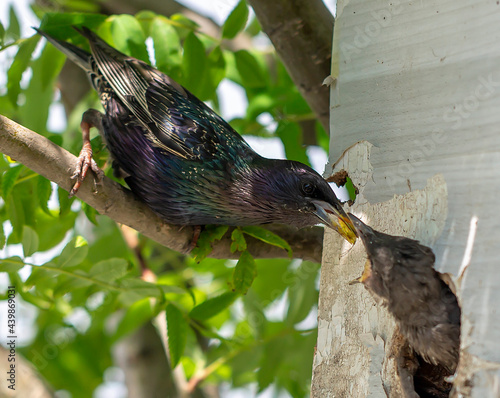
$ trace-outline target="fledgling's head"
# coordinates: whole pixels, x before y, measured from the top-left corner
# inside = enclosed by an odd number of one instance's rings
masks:
[[[349,215],[365,247],[368,257],[362,276],[351,283],[361,282],[380,304],[387,306],[388,310],[394,317],[402,334],[408,341],[413,349],[426,361],[435,365],[442,365],[451,373],[455,372],[459,358],[460,320],[461,313],[456,296],[434,268],[435,256],[430,248],[422,245],[418,241],[400,236],[393,236],[376,231],[360,221],[356,216]]]
[[[349,214],[358,235],[361,239],[368,255],[368,259],[362,276],[354,281],[363,283],[368,290],[380,299],[386,301],[397,296],[400,291],[412,292],[406,290],[413,290],[417,298],[421,292],[418,288],[419,284],[425,282],[431,282],[434,275],[433,267],[435,259],[434,254],[430,248],[422,245],[417,241],[406,237],[389,235],[375,230],[370,227],[353,215]]]

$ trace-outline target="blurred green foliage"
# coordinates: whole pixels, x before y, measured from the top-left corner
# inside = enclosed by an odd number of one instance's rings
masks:
[[[208,228],[202,236],[193,257],[183,256],[140,236],[136,247],[129,248],[118,225],[85,204],[67,197],[67,193],[12,159],[0,155],[0,246],[6,254],[0,261],[0,271],[6,274],[22,299],[38,309],[35,321],[36,332],[33,340],[19,351],[38,368],[54,389],[68,390],[73,398],[88,398],[102,382],[105,370],[112,365],[111,348],[115,342],[160,314],[166,313],[171,364],[182,366],[188,378],[207,368],[206,383],[219,384],[226,381],[236,388],[257,382],[259,392],[272,385],[294,397],[308,396],[316,334],[314,324],[302,330],[299,324],[314,310],[318,296],[317,288],[318,264],[283,259],[254,260],[246,248],[246,237],[251,236],[282,248],[292,254],[287,242],[260,227],[239,228],[233,231],[231,251],[242,253],[239,262],[207,258],[211,242],[227,232],[226,227]],[[93,13],[40,13],[42,29],[60,39],[73,41],[76,45],[87,45],[70,26],[82,24],[93,29],[111,45],[128,54],[152,63],[217,109],[219,101],[216,89],[223,79],[229,79],[244,89],[249,103],[246,116],[230,121],[240,133],[281,138],[289,158],[309,163],[302,137],[301,121],[313,119],[311,112],[274,52],[268,48],[230,51],[227,43],[245,29],[249,13],[245,1],[240,1],[224,23],[220,37],[211,37],[199,32],[197,25],[180,14],[168,18],[145,10],[136,15],[101,15]],[[12,8],[8,27],[0,26],[0,49],[18,47],[7,73],[7,87],[0,90],[0,113],[34,130],[75,153],[79,150],[81,140],[78,130],[79,120],[86,107],[99,107],[96,93],[89,93],[69,116],[66,132],[52,132],[47,126],[49,110],[56,97],[57,78],[66,59],[46,41],[34,58],[39,36],[20,38],[18,17]],[[96,161],[105,168],[106,155],[100,137],[93,138]],[[89,325],[81,329],[67,318],[77,310],[85,312]],[[141,257],[156,276],[156,283],[141,280]],[[327,149],[326,133],[316,124],[318,142]],[[252,36],[260,34],[258,23],[251,21],[245,34]],[[82,11],[93,11],[92,3],[81,1],[74,5]],[[265,127],[259,120],[262,113],[271,115],[273,123]],[[211,341],[210,345],[199,345],[199,335]],[[151,38],[154,55],[149,53],[146,43]],[[221,328],[232,332],[221,337]],[[278,302],[285,310],[277,312]],[[120,320],[109,325],[111,317]]]

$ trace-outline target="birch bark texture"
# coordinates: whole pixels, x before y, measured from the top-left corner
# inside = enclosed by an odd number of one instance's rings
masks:
[[[451,275],[462,310],[461,357],[454,384],[453,396],[476,397],[500,397],[500,41],[500,2],[483,0],[387,1],[338,0],[332,60],[330,161],[325,178],[344,168],[360,191],[353,206],[348,209],[374,228],[386,233],[411,237],[432,248],[436,256],[436,270]],[[399,349],[393,319],[384,309],[378,306],[362,285],[349,286],[348,282],[362,273],[366,256],[360,241],[353,248],[336,234],[326,231],[320,286],[317,349],[313,365],[312,398],[417,396],[412,390],[412,378],[394,353]]]

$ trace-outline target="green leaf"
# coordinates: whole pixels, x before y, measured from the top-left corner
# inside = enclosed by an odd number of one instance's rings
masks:
[[[53,303],[52,299],[45,296],[43,297],[31,293],[26,291],[21,291],[20,294],[24,301],[33,305],[41,309],[46,310],[53,308]],[[11,276],[12,274],[8,275]]]
[[[198,97],[202,100],[212,99],[216,98],[215,92],[219,84],[225,76],[225,72],[226,64],[224,56],[220,46],[216,46],[208,55],[205,59],[203,70],[199,70],[196,72],[199,79],[195,88],[193,89]],[[194,82],[189,84],[195,84]]]
[[[188,328],[188,324],[182,312],[173,304],[168,304],[166,308],[167,330],[169,353],[170,351],[170,357],[171,367],[175,368],[183,354],[186,345]]]
[[[193,32],[190,32],[187,36],[184,45],[184,51],[182,63],[184,74],[183,85],[189,90],[198,95],[198,90],[204,78],[206,59],[205,49],[203,44]]]
[[[193,318],[199,320],[207,320],[214,316],[218,314],[230,306],[236,299],[239,295],[233,292],[226,292],[221,295],[207,300],[196,306],[190,311],[189,315]]]
[[[353,201],[356,199],[356,189],[351,179],[352,178],[347,177],[346,180],[346,182],[344,186],[346,188],[349,195],[349,199]]]
[[[39,40],[39,37],[35,36],[25,40],[21,43],[12,63],[7,73],[7,87],[8,97],[14,107],[17,107],[18,97],[21,90],[20,83],[23,73],[28,67],[33,52]]]
[[[93,207],[84,202],[82,202],[82,209],[88,220],[93,224],[97,226],[98,224],[96,217],[98,213]]]
[[[221,239],[227,231],[229,227],[227,226],[209,226],[211,225],[205,227],[205,228],[200,235],[197,241],[197,245],[191,252],[191,254],[197,262],[202,261],[212,250],[212,243],[216,241]]]
[[[49,180],[42,176],[37,176],[36,194],[40,207],[47,215],[52,216],[52,214],[48,208],[48,202],[51,196],[52,188],[51,184]]]
[[[39,209],[35,214],[35,223],[37,232],[40,239],[40,244],[39,251],[45,251],[60,243],[65,237],[69,230],[71,230],[74,226],[75,220],[77,216],[77,213],[71,212],[55,220],[55,219]]]
[[[51,94],[54,88],[50,87],[59,75],[62,68],[65,62],[65,58],[64,54],[52,46],[46,46],[43,51],[41,57],[36,61],[37,72],[35,72],[34,77],[40,79],[40,87],[42,92],[49,91]]]
[[[11,4],[9,11],[9,25],[6,32],[6,35],[11,38],[15,40],[19,39],[20,37],[20,27],[19,23],[13,4]]]
[[[186,294],[186,293],[190,294],[191,293],[182,288],[178,286],[170,285],[159,283],[155,285],[159,288],[162,293],[167,294]]]
[[[240,228],[235,228],[231,234],[231,238],[232,242],[230,248],[231,253],[233,253],[237,251],[245,251],[247,248],[247,244],[243,234]]]
[[[151,35],[151,26],[154,21],[158,16],[155,12],[147,10],[142,10],[135,14],[135,17],[140,24],[145,36],[148,37]]]
[[[24,285],[26,290],[31,289],[34,285],[41,286],[45,280],[52,279],[54,278],[54,272],[50,270],[45,269],[38,267],[33,267],[30,275],[26,281]],[[43,265],[55,266],[50,262]]]
[[[318,292],[316,288],[316,280],[319,272],[320,264],[306,261],[303,261],[292,277],[292,283],[289,289],[288,295],[289,301],[289,306],[286,319],[287,323],[293,325],[303,320],[310,312],[313,306],[317,304],[318,300]]]
[[[68,214],[71,208],[71,206],[75,199],[75,197],[69,198],[68,196],[68,192],[62,188],[58,187],[58,191],[59,211],[59,217],[61,218]]]
[[[261,339],[265,334],[268,322],[264,310],[264,306],[262,302],[256,294],[252,287],[242,299],[248,325],[252,329],[246,332],[252,340]],[[238,339],[242,338],[247,341],[248,336],[236,335],[232,339]]]
[[[198,29],[200,26],[195,22],[184,15],[179,13],[177,13],[172,15],[171,14],[170,19],[177,25],[182,25],[183,29],[190,31],[194,31]]]
[[[57,259],[56,266],[61,268],[66,267],[72,267],[78,265],[86,258],[88,251],[88,245],[85,239],[80,236],[74,238],[66,245],[61,254]]]
[[[54,297],[61,297],[65,294],[69,292],[75,292],[75,290],[86,287],[92,285],[91,281],[76,277],[72,276],[61,275],[58,280],[59,283],[54,288],[53,293]],[[74,272],[75,275],[81,275],[87,277],[87,274],[81,270],[75,269]]]
[[[230,39],[234,38],[237,34],[245,28],[248,18],[249,13],[247,3],[243,0],[241,0],[231,12],[225,22],[224,21],[222,36],[224,38]]]
[[[245,87],[254,88],[262,88],[266,87],[266,78],[264,73],[260,65],[254,55],[246,50],[241,50],[234,53],[234,55],[237,69],[240,75],[242,80]]]
[[[45,45],[39,58],[32,62],[32,67],[33,75],[26,90],[24,92],[25,102],[19,106],[19,114],[23,121],[23,125],[41,134],[47,135],[47,124],[49,109],[53,99],[56,86],[53,84],[64,64],[65,60],[64,54],[51,45]]]
[[[252,292],[258,296],[264,308],[265,308],[282,296],[285,290],[288,286],[289,279],[286,273],[289,266],[293,260],[287,259],[275,259],[260,259],[256,260],[257,272],[259,276],[252,284]]]
[[[137,301],[130,306],[121,320],[113,337],[113,340],[116,341],[135,330],[153,317],[153,312],[149,298],[144,298],[138,301]]]
[[[266,243],[285,249],[288,253],[291,258],[292,252],[290,245],[283,239],[277,235],[270,231],[264,228],[257,226],[247,226],[242,228],[242,230],[245,234],[249,235]]]
[[[97,2],[93,2],[95,1],[90,2],[86,0],[65,0],[64,5],[64,9],[73,10],[76,12],[93,12],[97,13],[100,9],[99,5]]]
[[[265,112],[269,112],[273,110],[276,106],[279,100],[269,92],[263,92],[254,96],[249,100],[249,104],[246,111],[247,117],[252,120],[255,120],[261,113]]]
[[[259,392],[263,391],[265,389],[274,381],[282,363],[285,358],[285,353],[291,348],[285,344],[289,339],[284,339],[276,338],[265,344],[262,356],[260,362],[260,366],[257,372],[257,377]]]
[[[93,278],[105,282],[113,282],[117,279],[125,276],[127,272],[128,264],[125,259],[117,258],[113,258],[105,260],[99,262],[92,267],[89,272],[88,275]]]
[[[23,228],[23,238],[22,242],[24,257],[29,257],[38,250],[39,244],[39,239],[37,234],[35,230],[30,227],[25,225]]]
[[[17,256],[13,256],[15,257],[11,257],[4,259],[0,259],[0,272],[16,272],[23,268],[25,264],[21,258]]]
[[[2,195],[5,201],[8,199],[16,182],[18,178],[20,173],[24,167],[23,165],[18,165],[8,169],[4,174],[2,180]]]
[[[324,151],[328,153],[329,151],[329,145],[330,139],[329,135],[318,120],[315,124],[316,136],[316,140],[319,146],[324,149]]]
[[[177,32],[168,19],[159,16],[152,21],[150,34],[153,41],[155,55],[156,67],[160,70],[168,75],[175,80],[179,79],[180,75],[181,57],[181,48],[180,39]]]
[[[214,96],[215,91],[219,84],[225,76],[225,71],[226,65],[223,53],[220,46],[216,46],[209,54],[207,58],[207,69],[204,78],[205,78],[201,95],[205,98],[210,98]]]
[[[146,38],[142,29],[141,25],[136,18],[126,14],[120,14],[122,15],[112,16],[111,32],[113,37],[114,44],[117,49],[129,55],[149,63],[149,56],[145,42]]]
[[[14,192],[10,197],[8,201],[7,214],[13,228],[13,232],[9,236],[8,240],[8,244],[20,243],[22,237],[23,227],[25,223],[26,219],[25,215],[24,208],[21,204],[19,198],[15,198],[17,192]]]
[[[0,46],[3,46],[4,44],[5,33],[5,29],[2,23],[0,21]]]
[[[160,297],[164,294],[168,293],[185,294],[185,290],[177,286],[165,285],[158,284],[158,285],[134,278],[124,278],[118,282],[120,287],[121,287],[127,290],[124,292],[120,293],[119,300],[125,305],[129,305],[141,299],[148,297]]]
[[[254,15],[251,20],[247,25],[245,32],[246,33],[252,37],[253,37],[257,36],[261,31],[262,33],[262,28],[258,20]]]
[[[284,121],[280,121],[277,128],[276,132],[279,137],[282,141],[284,145],[287,159],[298,161],[305,164],[310,165],[309,159],[306,152],[306,148],[303,144],[302,132],[298,124],[293,122]]]
[[[4,248],[6,242],[6,238],[3,225],[3,222],[0,222],[0,250]]]
[[[44,14],[39,28],[58,39],[63,40],[77,37],[82,43],[84,40],[80,34],[73,29],[73,26],[82,27],[80,26],[85,26],[92,30],[95,30],[109,17],[105,15],[93,13],[71,13],[49,12]]]
[[[250,287],[257,274],[255,261],[249,252],[245,250],[241,254],[233,274],[232,285],[232,291],[245,295]]]

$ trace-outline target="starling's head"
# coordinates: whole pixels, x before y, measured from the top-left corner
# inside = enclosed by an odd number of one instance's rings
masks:
[[[252,182],[251,187],[253,200],[259,202],[259,206],[271,208],[272,216],[275,221],[299,227],[309,226],[321,223],[336,230],[349,242],[354,243],[356,239],[356,233],[351,221],[347,216],[330,186],[319,174],[309,167],[301,163],[292,161],[274,160],[264,159],[267,161],[259,167],[252,168]]]
[[[431,270],[435,260],[432,250],[415,240],[400,236],[393,236],[376,231],[353,215],[349,213],[349,217],[362,241],[368,255],[368,259],[362,276],[352,282],[361,282],[374,294],[382,298],[388,298],[390,289],[393,293],[400,288],[406,289],[407,293],[410,286],[417,285],[433,274]]]

